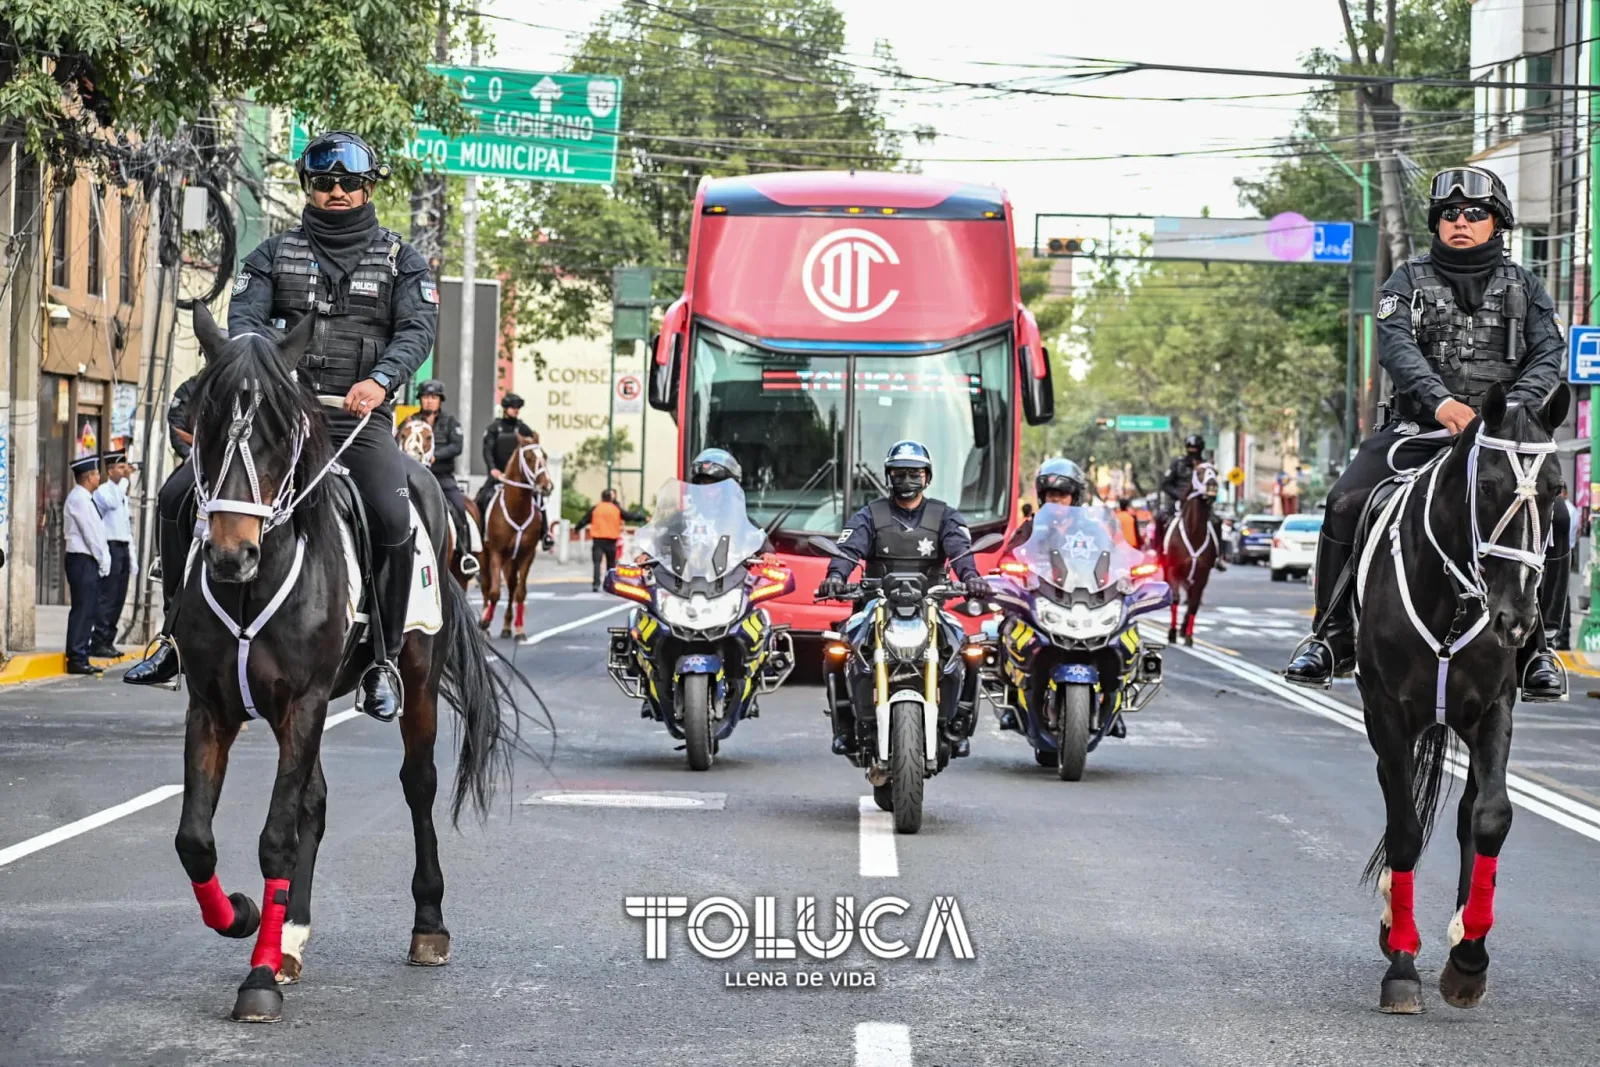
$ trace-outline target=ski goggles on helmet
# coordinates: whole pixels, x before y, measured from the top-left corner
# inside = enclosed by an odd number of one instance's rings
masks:
[[[311,144],[302,158],[303,170],[309,174],[323,174],[331,172],[337,168],[353,174],[365,175],[377,170],[377,162],[372,153],[365,145],[351,141],[329,141]]]
[[[1472,168],[1453,168],[1441,171],[1433,177],[1430,190],[1430,198],[1436,201],[1445,199],[1458,191],[1464,198],[1474,200],[1489,200],[1495,195],[1494,179],[1485,172]]]
[[[343,174],[339,175],[317,174],[308,177],[307,182],[311,189],[320,192],[331,192],[336,186],[347,192],[356,192],[370,183],[370,176],[366,174]]]

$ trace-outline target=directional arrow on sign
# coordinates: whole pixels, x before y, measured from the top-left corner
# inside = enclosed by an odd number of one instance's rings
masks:
[[[554,103],[560,99],[562,95],[561,87],[549,76],[544,76],[528,93],[539,102],[541,113],[551,113]]]

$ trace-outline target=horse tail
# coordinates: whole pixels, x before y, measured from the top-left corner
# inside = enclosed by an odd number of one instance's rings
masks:
[[[555,732],[549,712],[526,678],[493,649],[478,627],[466,595],[456,582],[440,582],[445,602],[443,633],[445,656],[440,687],[441,694],[456,710],[465,729],[458,731],[458,759],[451,803],[452,822],[458,826],[463,809],[469,801],[480,819],[486,817],[498,780],[511,778],[514,754],[520,751],[548,765],[547,758],[531,750],[521,737],[521,724],[528,716],[517,707],[507,675],[516,678],[531,692],[545,714],[539,723]],[[507,666],[507,674],[495,671],[491,664],[497,661]]]
[[[1412,801],[1419,818],[1422,832],[1419,853],[1425,849],[1432,834],[1443,793],[1446,764],[1451,747],[1452,735],[1448,727],[1440,722],[1429,725],[1414,743],[1412,783]],[[1362,881],[1374,882],[1388,862],[1385,837],[1381,837],[1363,872]]]

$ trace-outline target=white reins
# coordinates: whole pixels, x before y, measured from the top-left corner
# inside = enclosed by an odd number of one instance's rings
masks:
[[[542,495],[537,485],[538,476],[548,469],[542,450],[535,442],[518,447],[515,457],[522,473],[528,479],[525,483],[502,476],[496,495],[503,516],[515,535],[511,556],[516,558],[524,532],[531,524],[535,516],[539,514]],[[528,489],[535,497],[528,516],[519,524],[511,518],[505,499],[504,485]],[[533,450],[537,457],[537,464],[531,471],[528,466],[526,455],[529,450]]]

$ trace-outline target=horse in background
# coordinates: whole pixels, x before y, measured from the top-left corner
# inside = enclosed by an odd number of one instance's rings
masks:
[[[424,418],[413,416],[402,423],[397,433],[397,441],[401,451],[431,470],[434,460],[434,437],[432,425]],[[480,553],[474,551],[471,545],[463,542],[463,535],[457,523],[451,522],[451,550],[449,570],[463,590],[467,589],[471,579],[481,568]],[[482,534],[482,520],[474,501],[463,496],[462,505],[471,528]]]
[[[483,564],[478,575],[485,601],[479,627],[488,632],[499,600],[501,582],[507,586],[507,604],[500,637],[525,637],[524,615],[527,575],[545,533],[541,502],[554,488],[544,450],[536,443],[522,438],[490,500],[485,519]]]
[[[1185,646],[1192,647],[1195,620],[1213,569],[1221,551],[1211,519],[1220,484],[1215,465],[1200,462],[1193,470],[1190,488],[1165,531],[1160,553],[1167,583],[1174,589],[1168,638],[1169,643],[1177,641],[1180,631],[1178,616],[1180,593],[1186,608],[1181,631]]]

